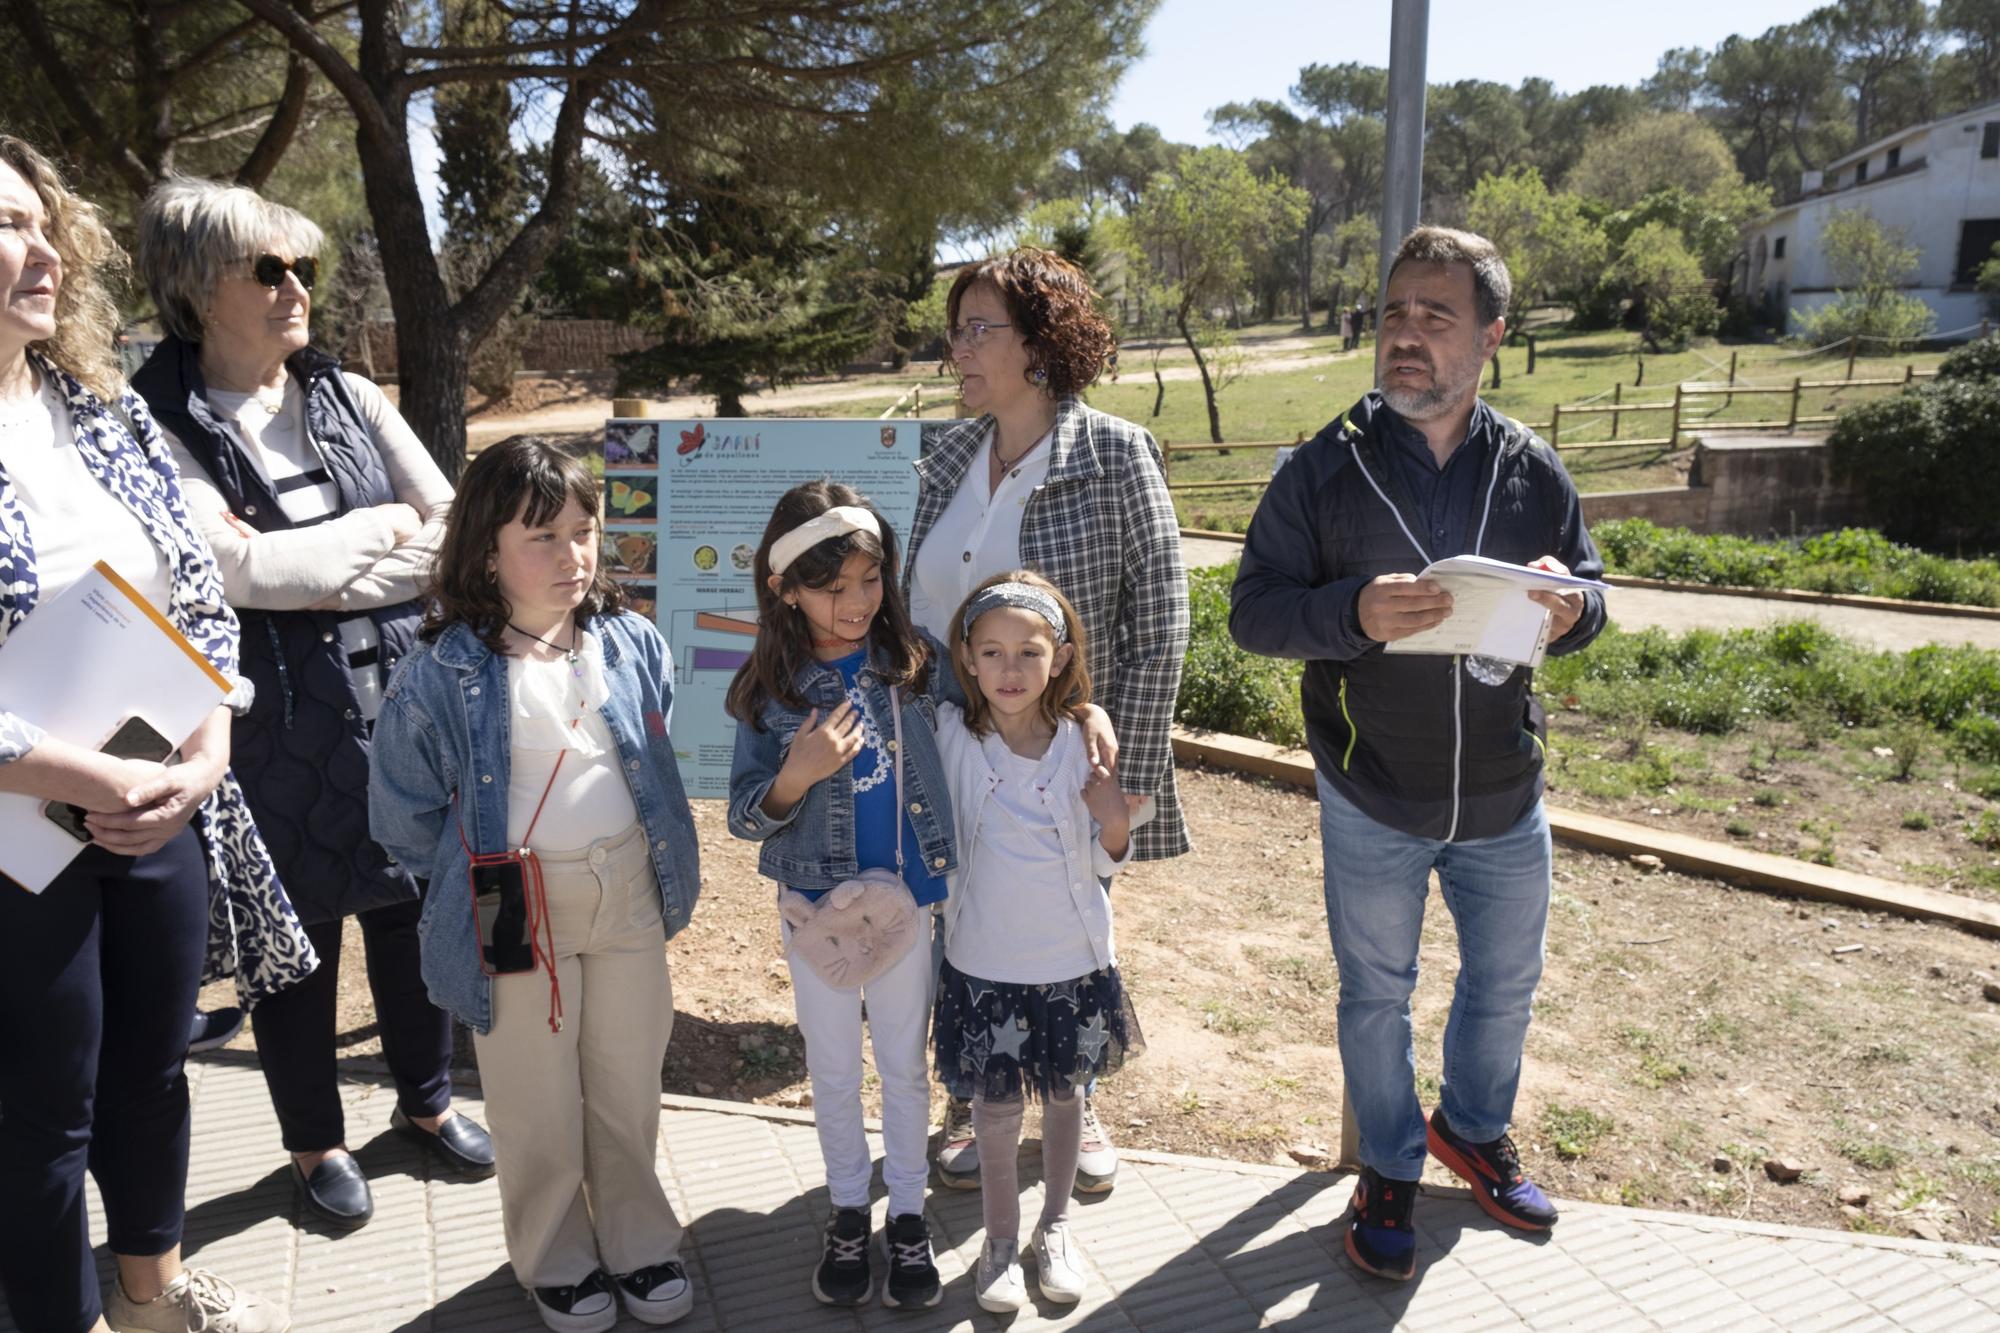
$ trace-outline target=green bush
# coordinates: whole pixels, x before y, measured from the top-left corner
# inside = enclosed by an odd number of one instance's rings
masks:
[[[1861,405],[1839,417],[1828,439],[1834,473],[1856,486],[1890,537],[1935,544],[1954,541],[1988,546],[2000,537],[2000,471],[1990,464],[1995,445],[2000,439],[2000,381],[1956,376],[1916,391]]]
[[[1953,560],[1890,541],[1877,531],[1850,528],[1797,541],[1760,542],[1738,537],[1694,534],[1684,529],[1663,529],[1641,519],[1602,522],[1591,529],[1610,571],[1621,574],[1716,586],[1777,587],[1983,606],[2000,606],[2000,562],[1989,560]]]
[[[1191,633],[1175,716],[1184,725],[1264,739],[1281,745],[1300,746],[1306,742],[1299,693],[1301,662],[1266,658],[1246,652],[1235,644],[1228,632],[1229,594],[1236,572],[1235,562],[1224,566],[1194,571],[1189,574]]]
[[[2000,334],[1967,342],[1946,355],[1938,366],[1937,375],[1938,380],[1959,379],[1990,380],[2000,379]]]

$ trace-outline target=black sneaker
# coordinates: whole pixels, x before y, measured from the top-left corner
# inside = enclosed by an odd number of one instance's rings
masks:
[[[1415,1240],[1411,1219],[1418,1182],[1389,1179],[1364,1165],[1353,1196],[1351,1216],[1345,1238],[1345,1249],[1350,1258],[1367,1273],[1406,1282],[1414,1275]]]
[[[595,1271],[573,1286],[535,1287],[533,1293],[542,1323],[556,1333],[602,1333],[613,1328],[617,1322],[619,1306],[612,1282],[603,1271]]]
[[[193,1013],[188,1053],[197,1054],[222,1047],[237,1036],[244,1026],[244,1010],[232,1006],[209,1011],[197,1010]]]
[[[694,1299],[692,1288],[683,1265],[676,1261],[665,1261],[618,1276],[616,1280],[626,1310],[641,1322],[655,1326],[671,1324],[691,1312]]]
[[[871,1230],[868,1211],[858,1208],[836,1208],[831,1213],[825,1230],[823,1257],[813,1276],[812,1292],[820,1303],[839,1306],[857,1306],[867,1302],[873,1289],[869,1255]]]
[[[921,1213],[896,1215],[889,1219],[885,1237],[888,1255],[888,1275],[882,1302],[892,1308],[929,1308],[938,1304],[942,1296],[940,1277],[934,1262],[930,1237],[925,1219]]]

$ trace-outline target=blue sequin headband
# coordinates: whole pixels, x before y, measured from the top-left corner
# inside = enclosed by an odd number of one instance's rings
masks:
[[[1068,639],[1067,624],[1061,607],[1055,598],[1042,589],[1018,582],[1004,582],[982,589],[966,605],[962,620],[962,632],[966,642],[970,641],[973,626],[980,617],[990,611],[1004,607],[1022,609],[1036,613],[1048,623],[1053,632],[1055,645],[1062,646]]]

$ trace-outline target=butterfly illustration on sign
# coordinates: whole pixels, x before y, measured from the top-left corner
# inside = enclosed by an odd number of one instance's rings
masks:
[[[607,480],[608,502],[607,520],[613,523],[648,522],[657,521],[658,507],[654,492],[621,478],[611,478]]]
[[[705,442],[705,428],[701,423],[697,423],[692,431],[684,430],[680,432],[681,442],[676,450],[677,454],[685,458],[694,454],[700,450]]]

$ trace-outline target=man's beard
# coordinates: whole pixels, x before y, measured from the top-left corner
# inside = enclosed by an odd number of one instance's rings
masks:
[[[1426,354],[1419,357],[1430,369],[1431,385],[1423,389],[1405,389],[1382,384],[1379,372],[1377,387],[1387,405],[1406,420],[1421,421],[1437,416],[1458,403],[1468,388],[1476,384],[1481,368],[1474,365],[1469,374],[1453,376],[1441,371],[1435,358]],[[1392,360],[1413,358],[1398,358],[1392,354],[1386,359]]]

